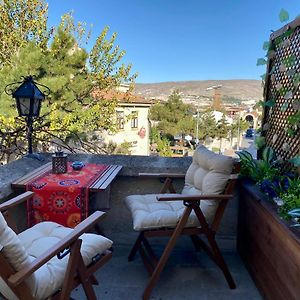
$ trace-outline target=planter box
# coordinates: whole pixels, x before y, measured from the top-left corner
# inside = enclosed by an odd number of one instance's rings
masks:
[[[239,253],[263,296],[267,299],[274,300],[285,299],[300,299],[300,229],[289,227],[289,222],[280,219],[276,211],[276,206],[268,201],[265,195],[261,193],[255,185],[250,183],[240,182],[240,192],[239,207],[238,234],[237,245]]]

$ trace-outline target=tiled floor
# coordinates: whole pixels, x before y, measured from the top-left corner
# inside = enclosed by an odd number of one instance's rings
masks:
[[[160,300],[175,300],[180,299],[195,300],[207,299],[219,300],[233,299],[248,300],[258,300],[262,298],[237,253],[223,253],[225,259],[233,276],[237,286],[236,290],[230,290],[223,275],[219,269],[203,252],[196,253],[189,242],[186,248],[180,247],[174,250],[162,275],[152,294],[151,299]],[[149,277],[138,254],[133,262],[127,262],[127,256],[130,250],[130,246],[126,244],[115,244],[114,249],[113,258],[102,268],[95,274],[100,284],[95,289],[98,299],[107,300],[129,300],[142,299],[142,293]],[[77,300],[86,299],[81,288],[80,288],[73,292],[72,297]],[[154,249],[157,253],[161,252],[163,248],[157,245]]]

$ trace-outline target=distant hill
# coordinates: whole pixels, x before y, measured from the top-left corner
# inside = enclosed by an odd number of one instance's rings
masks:
[[[254,105],[257,101],[262,100],[263,90],[260,80],[205,80],[203,81],[186,81],[170,82],[150,83],[136,84],[135,89],[135,93],[149,99],[155,99],[166,100],[173,90],[179,90],[182,96],[184,102],[197,104],[195,103],[199,102],[202,104],[207,103],[207,100],[211,100],[214,94],[214,90],[205,90],[210,87],[218,85],[222,85],[221,89],[222,101],[225,103],[236,105]]]

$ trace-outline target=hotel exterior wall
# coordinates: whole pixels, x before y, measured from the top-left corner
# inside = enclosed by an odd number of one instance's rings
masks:
[[[191,162],[191,157],[175,158],[171,158],[139,156],[124,156],[120,155],[112,156],[90,155],[78,155],[69,155],[69,161],[78,160],[91,163],[114,164],[122,165],[123,168],[119,175],[111,185],[111,191],[110,208],[107,212],[106,218],[101,222],[100,226],[105,234],[116,243],[132,243],[136,237],[137,233],[133,231],[131,217],[123,201],[126,196],[132,194],[144,194],[148,193],[159,192],[162,183],[157,179],[147,179],[138,177],[138,172],[185,172]],[[0,198],[1,202],[5,199],[12,197],[12,191],[10,187],[10,183],[20,177],[50,160],[52,155],[45,153],[43,162],[28,158],[24,158],[6,165],[0,167]],[[237,212],[237,196],[229,204],[224,217],[221,223],[221,227],[217,237],[220,242],[221,248],[231,250],[235,248],[236,236]],[[19,226],[23,227],[26,223],[26,211],[24,207],[13,212],[18,215]],[[175,179],[174,184],[179,192],[184,183],[182,179]],[[185,238],[180,243],[186,243]],[[159,240],[154,242],[160,243]]]
[[[118,132],[113,134],[106,134],[104,138],[106,143],[107,142],[111,141],[117,144],[120,144],[124,142],[129,142],[133,143],[133,147],[130,148],[132,155],[149,155],[150,150],[149,139],[150,128],[148,118],[149,109],[149,105],[141,107],[135,106],[134,105],[130,106],[120,105],[116,111],[123,111],[125,120],[124,123],[124,129],[118,129]],[[138,123],[137,128],[131,128],[131,120],[127,117],[133,112],[137,112],[138,118]],[[144,129],[144,133],[142,132]]]

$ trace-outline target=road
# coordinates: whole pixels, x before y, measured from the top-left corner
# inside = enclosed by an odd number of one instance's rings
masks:
[[[254,143],[255,136],[250,138],[246,138],[245,135],[243,135],[241,141],[240,151],[241,150],[246,150],[251,153],[254,158],[256,158],[257,154],[257,150]]]

